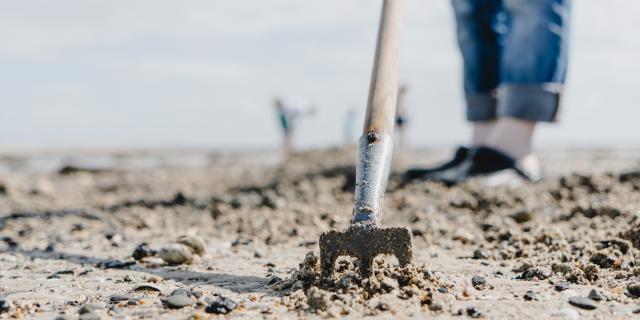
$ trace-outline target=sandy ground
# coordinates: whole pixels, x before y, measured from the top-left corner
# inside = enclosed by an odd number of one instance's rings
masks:
[[[329,150],[301,153],[285,161],[270,153],[223,154],[200,152],[104,152],[89,155],[70,152],[62,155],[33,153],[1,157],[0,161],[0,318],[85,319],[99,318],[156,319],[205,318],[312,318],[373,316],[383,318],[433,317],[442,319],[468,317],[499,319],[559,318],[574,319],[631,318],[640,306],[640,220],[640,161],[635,150],[550,150],[540,153],[548,178],[541,183],[509,186],[482,179],[451,187],[431,182],[415,182],[400,188],[398,175],[392,177],[386,199],[385,223],[410,227],[414,237],[415,264],[402,270],[391,257],[380,261],[372,279],[358,279],[356,261],[342,260],[332,281],[320,281],[317,268],[318,236],[331,228],[343,229],[348,225],[353,199],[354,154],[350,151]],[[413,163],[429,163],[445,157],[443,152],[425,151],[400,158],[396,167],[399,171]],[[177,247],[192,263],[168,265],[154,251]],[[173,244],[180,235],[194,236],[192,247]],[[149,256],[132,258],[135,248],[146,242]],[[188,301],[178,308],[167,301],[181,294]],[[203,239],[205,252],[197,255],[189,248],[197,246],[198,239]],[[589,297],[581,307],[570,304],[568,300]],[[67,163],[75,166],[60,170]]]

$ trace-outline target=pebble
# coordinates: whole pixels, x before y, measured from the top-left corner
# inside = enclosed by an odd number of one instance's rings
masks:
[[[89,303],[84,305],[79,309],[78,313],[81,314],[89,313],[94,311],[99,310],[103,308],[103,305],[98,303]]]
[[[183,235],[179,237],[178,237],[175,242],[181,244],[185,245],[191,249],[193,253],[201,256],[205,254],[206,249],[206,245],[204,240],[201,238],[196,236],[188,235]]]
[[[473,276],[471,280],[473,287],[478,290],[482,290],[486,288],[487,287],[487,283],[486,278],[485,278],[481,276]]]
[[[640,284],[636,283],[632,284],[630,284],[627,288],[628,293],[631,295],[635,297],[640,297]]]
[[[123,301],[130,300],[128,299],[132,298],[126,295],[115,294],[109,297],[111,298],[109,299],[111,303],[117,303]]]
[[[131,306],[138,305],[140,301],[139,299],[132,299],[127,302],[127,305]]]
[[[53,319],[56,320],[75,320],[76,318],[71,316],[65,315],[60,315]]]
[[[534,292],[532,291],[527,291],[523,298],[527,301],[537,300],[537,298]]]
[[[569,298],[569,303],[574,306],[580,308],[587,310],[592,310],[597,308],[597,306],[594,302],[594,301],[588,298],[576,296]]]
[[[474,306],[468,306],[466,309],[466,314],[473,318],[479,318],[483,316],[481,312]]]
[[[512,215],[511,216],[512,219],[518,223],[524,223],[532,220],[533,218],[533,214],[532,216],[531,212],[524,210],[520,211],[519,211]]]
[[[207,313],[222,314],[227,314],[234,310],[237,306],[237,303],[230,299],[221,296],[211,302],[206,306],[205,310]]]
[[[117,260],[116,260],[109,259],[104,261],[99,262],[96,266],[99,268],[106,269],[123,269],[133,265],[137,262],[133,261],[127,261],[125,262]]]
[[[605,299],[605,298],[602,292],[598,289],[592,289],[589,294],[588,297],[593,300],[597,301],[601,301]]]
[[[12,309],[12,305],[11,301],[5,298],[0,298],[0,314],[3,313],[10,311],[11,307]]]
[[[154,286],[150,285],[141,285],[133,289],[137,292],[142,291],[159,292],[161,292],[162,291],[158,288]]]
[[[178,296],[176,295],[186,296],[188,297],[192,295],[190,291],[186,289],[182,288],[177,288],[171,292],[170,296]]]
[[[486,259],[489,257],[487,253],[484,250],[480,249],[476,249],[473,253],[473,259]]]
[[[154,256],[156,253],[156,251],[149,247],[147,243],[142,243],[137,246],[134,250],[132,254],[132,257],[136,260],[140,260],[144,258]]]
[[[551,277],[552,273],[551,271],[545,268],[529,268],[516,278],[516,279],[523,280],[543,280],[548,278]]]
[[[166,302],[168,307],[171,308],[181,308],[192,305],[194,303],[193,299],[189,296],[187,296],[179,294],[180,295],[173,295],[167,298]]]
[[[180,244],[171,244],[165,247],[164,247],[159,250],[158,255],[162,259],[169,264],[173,265],[177,265],[187,263],[191,263],[193,260],[192,249],[186,245]]]
[[[555,290],[558,291],[564,291],[569,289],[570,288],[570,284],[567,282],[562,281],[564,282],[559,282],[555,284]]]

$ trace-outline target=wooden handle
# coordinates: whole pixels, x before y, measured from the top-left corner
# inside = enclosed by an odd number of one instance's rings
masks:
[[[394,129],[398,86],[399,70],[399,55],[401,43],[402,23],[404,4],[404,0],[384,0],[378,35],[376,51],[370,87],[367,109],[367,114],[365,122],[364,134],[386,133],[392,135]]]

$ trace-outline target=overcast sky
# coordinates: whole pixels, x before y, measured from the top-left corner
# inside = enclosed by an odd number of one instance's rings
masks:
[[[343,119],[349,107],[356,107],[364,111],[381,1],[361,0],[298,1],[294,0],[204,0],[200,1],[128,0],[93,1],[89,0],[0,1],[0,147],[163,147],[262,148],[275,146],[278,141],[277,123],[270,102],[276,94],[295,101],[312,101],[319,106],[318,113],[300,128],[298,144],[305,147],[324,146],[341,143]],[[541,127],[537,145],[640,145],[640,36],[640,2],[627,0],[574,0],[574,20],[568,92],[560,124]],[[407,0],[401,78],[410,85],[411,141],[416,146],[441,146],[463,141],[469,133],[463,118],[460,60],[455,42],[452,15],[448,0]]]

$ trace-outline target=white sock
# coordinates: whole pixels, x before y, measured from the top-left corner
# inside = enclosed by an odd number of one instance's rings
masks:
[[[472,134],[471,141],[471,147],[481,146],[486,144],[495,126],[496,121],[485,121],[481,122],[473,122]]]
[[[532,152],[532,139],[536,124],[536,122],[512,118],[499,118],[495,123],[492,130],[485,143],[485,145],[496,149],[508,155],[517,160],[523,159]]]

